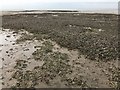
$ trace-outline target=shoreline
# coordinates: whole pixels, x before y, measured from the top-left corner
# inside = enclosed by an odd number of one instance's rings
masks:
[[[109,11],[98,10],[97,12],[97,10],[93,11],[95,10],[91,11],[85,11],[87,10],[83,11],[71,10],[59,10],[61,11],[57,10],[23,10],[19,11],[0,11],[0,16],[6,15],[10,15],[21,14],[35,14],[48,13],[76,13],[83,14],[81,13],[92,14],[110,14],[119,15],[119,11],[117,10],[113,11],[109,10]]]

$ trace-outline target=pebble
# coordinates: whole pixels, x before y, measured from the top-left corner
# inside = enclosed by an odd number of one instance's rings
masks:
[[[12,49],[11,47],[10,51],[14,50]]]
[[[14,45],[15,45],[15,43],[11,44]]]
[[[4,58],[2,58],[2,61],[4,61]]]
[[[29,49],[24,49],[24,51],[29,51]]]
[[[6,53],[9,53],[7,50]]]
[[[5,36],[8,37],[10,37],[10,35]]]

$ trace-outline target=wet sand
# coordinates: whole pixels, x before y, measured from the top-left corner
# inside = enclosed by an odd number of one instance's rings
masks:
[[[42,66],[44,63],[44,61],[35,61],[32,54],[40,47],[34,48],[36,46],[41,46],[44,41],[36,40],[28,40],[24,42],[16,43],[16,40],[23,36],[25,34],[30,34],[24,30],[23,31],[15,32],[8,29],[1,29],[0,32],[0,61],[1,59],[0,66],[0,72],[2,69],[2,73],[0,73],[1,76],[2,74],[2,77],[0,77],[0,82],[2,82],[2,88],[9,88],[12,86],[16,85],[17,81],[17,80],[12,78],[12,75],[15,73],[16,69],[14,68],[18,60],[23,60],[27,61],[27,67],[23,70],[32,70],[37,66]],[[71,67],[73,67],[72,69],[72,73],[67,75],[67,77],[72,79],[72,78],[77,76],[81,76],[84,81],[86,82],[89,87],[101,87],[106,88],[115,87],[117,83],[111,80],[109,80],[112,76],[112,72],[109,71],[109,69],[115,70],[114,69],[118,66],[118,62],[116,61],[103,62],[101,61],[94,61],[87,59],[82,55],[81,56],[77,50],[69,50],[66,48],[60,47],[57,43],[50,40],[50,41],[53,45],[53,52],[57,52],[64,53],[68,55],[70,61],[68,62]],[[60,80],[58,75],[57,79],[55,79],[52,81],[51,82],[51,86],[48,85],[42,82],[38,82],[40,83],[36,86],[35,86],[36,88],[55,87],[67,87],[63,84],[66,82]],[[72,87],[74,86],[70,86],[68,87]]]
[[[15,70],[14,69],[15,64],[16,66],[16,61],[20,59],[21,60],[26,60],[31,59],[28,61],[31,62],[30,60],[32,60],[31,54],[35,51],[34,47],[32,46],[39,44],[37,41],[30,41],[19,44],[16,44],[16,40],[23,34],[27,32],[22,32],[16,33],[13,31],[8,30],[10,29],[2,29],[4,30],[0,31],[0,45],[1,55],[2,53],[1,58],[2,62],[0,63],[1,65],[2,70],[3,68],[2,72],[3,76],[2,78],[4,78],[3,80],[4,86],[3,84],[3,88],[5,87],[9,87],[13,85],[14,85],[15,81],[14,80],[10,81],[12,75]],[[32,65],[30,63],[30,68],[27,68],[31,70],[34,66],[38,65],[38,62],[33,62]]]

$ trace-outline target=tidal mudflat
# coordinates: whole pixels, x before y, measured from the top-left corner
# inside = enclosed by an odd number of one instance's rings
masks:
[[[2,75],[1,79],[3,88],[61,88],[86,88],[84,87],[91,88],[118,88],[119,77],[118,58],[118,39],[117,24],[118,16],[113,14],[99,14],[65,13],[47,13],[35,14],[26,14],[4,15],[2,16],[3,20],[3,26],[0,31],[0,49],[2,64]]]

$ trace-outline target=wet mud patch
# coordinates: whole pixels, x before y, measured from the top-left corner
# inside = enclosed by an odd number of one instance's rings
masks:
[[[101,60],[105,61],[116,60],[118,59],[118,50],[117,52],[118,46],[118,25],[117,27],[118,19],[118,15],[110,14],[95,14],[79,13],[75,12],[77,13],[45,13],[39,14],[35,13],[10,15],[6,15],[2,16],[3,20],[3,27],[6,28],[16,29],[16,30],[24,28],[26,30],[33,33],[39,33],[48,35],[51,40],[53,40],[63,47],[65,47],[71,49],[77,49],[84,55],[89,59],[94,60]],[[52,15],[58,15],[57,17]]]
[[[9,30],[5,31],[3,28],[3,36],[6,31],[5,38],[5,39],[14,36],[12,37],[16,39],[9,40],[13,42],[9,42],[1,44],[1,49],[2,55],[1,60],[2,58],[2,71],[3,71],[1,79],[2,80],[3,88],[33,88],[31,87],[38,88],[45,88],[49,87],[58,88],[73,88],[90,87],[95,88],[93,87],[113,88],[117,87],[117,80],[118,75],[115,70],[116,67],[117,69],[118,63],[117,61],[109,61],[107,62],[90,60],[86,58],[85,57],[84,55],[80,54],[78,50],[77,49],[73,50],[70,50],[66,48],[64,48],[60,46],[55,42],[51,40],[46,36],[43,34],[32,34],[22,30],[16,33],[13,31]]]
[[[28,67],[25,65],[29,64],[30,64],[30,65],[29,69],[34,68],[34,66],[38,65],[38,62],[31,63],[33,59],[31,55],[32,55],[32,54],[36,49],[35,50],[34,45],[38,45],[39,43],[39,46],[41,42],[35,41],[34,42],[29,40],[30,41],[24,41],[20,43],[16,42],[18,40],[23,36],[27,35],[28,33],[28,32],[21,30],[18,31],[20,32],[16,32],[12,30],[6,29],[1,29],[0,32],[1,41],[0,46],[1,44],[0,48],[1,50],[0,54],[1,52],[1,57],[0,57],[2,61],[1,61],[0,65],[1,63],[2,76],[2,80],[3,88],[9,88],[13,85],[15,85],[17,81],[16,80],[11,78],[14,72],[19,68],[23,68]],[[28,62],[24,64],[25,63],[21,62],[22,60]]]

